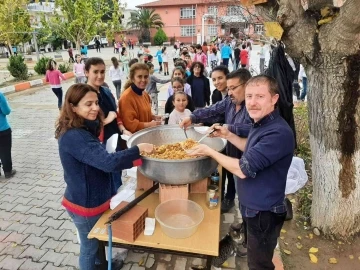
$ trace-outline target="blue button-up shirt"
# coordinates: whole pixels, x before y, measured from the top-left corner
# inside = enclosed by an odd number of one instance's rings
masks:
[[[242,102],[238,111],[236,111],[236,105],[232,103],[232,102],[229,96],[226,96],[224,99],[214,104],[207,108],[198,109],[193,112],[190,117],[191,117],[192,123],[224,123],[228,125],[228,129],[233,133],[245,138],[248,136],[252,123],[245,106],[245,101]],[[227,155],[231,157],[240,158],[243,153],[236,147],[228,142],[226,147]]]

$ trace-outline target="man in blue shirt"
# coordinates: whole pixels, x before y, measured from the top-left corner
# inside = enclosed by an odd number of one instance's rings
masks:
[[[274,78],[264,75],[254,77],[247,82],[245,92],[246,108],[253,122],[247,139],[242,138],[231,132],[226,127],[214,126],[217,130],[213,135],[225,138],[243,152],[241,159],[226,156],[202,144],[194,148],[190,155],[201,155],[210,156],[225,168],[233,173],[237,182],[237,191],[239,196],[240,208],[246,230],[245,234],[248,250],[248,266],[250,270],[269,269],[274,269],[274,264],[272,263],[273,253],[276,246],[280,231],[286,216],[286,208],[284,204],[286,180],[288,171],[292,160],[295,143],[292,131],[286,122],[280,115],[276,105],[279,98],[278,86]]]
[[[230,58],[232,58],[232,51],[228,43],[228,41],[226,41],[224,46],[221,49],[221,59],[222,65],[223,65],[227,67],[228,67],[229,59]]]
[[[217,123],[223,123],[227,124],[230,131],[242,137],[247,137],[248,134],[251,127],[251,121],[245,107],[245,85],[251,77],[250,72],[246,69],[239,69],[226,75],[226,81],[228,93],[222,100],[215,103],[207,108],[197,109],[188,117],[184,118],[180,125],[181,129],[195,123],[208,123],[212,124]],[[236,193],[235,184],[233,180],[228,177],[228,181],[226,195],[222,197],[221,210],[222,213],[227,212],[235,205],[234,201]],[[228,156],[235,158],[240,158],[242,153],[240,150],[230,143],[228,143],[226,147],[226,152]],[[221,187],[225,188],[225,182]],[[222,196],[224,191],[222,189]]]

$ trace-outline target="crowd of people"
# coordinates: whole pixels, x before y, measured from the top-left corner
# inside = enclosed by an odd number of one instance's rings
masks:
[[[214,135],[227,139],[228,143],[224,152],[219,153],[204,145],[197,146],[191,154],[210,156],[223,166],[222,204],[221,213],[227,213],[234,205],[236,192],[244,222],[245,234],[244,248],[247,249],[249,269],[273,269],[272,256],[286,213],[284,198],[287,171],[290,165],[294,148],[294,137],[287,123],[282,119],[276,106],[279,96],[276,80],[265,75],[252,76],[249,70],[249,62],[252,46],[250,41],[243,40],[239,42],[218,39],[215,43],[187,46],[177,43],[170,53],[167,47],[159,48],[153,57],[146,46],[140,46],[136,58],[130,58],[127,51],[132,45],[115,48],[114,52],[119,53],[120,57],[112,57],[108,74],[116,90],[115,97],[105,82],[106,68],[104,60],[98,57],[84,58],[85,54],[75,55],[74,63],[75,83],[67,91],[64,101],[60,79],[65,79],[54,60],[49,60],[46,78],[58,100],[60,115],[56,123],[55,136],[58,140],[60,160],[64,171],[64,178],[67,185],[62,203],[77,228],[80,239],[80,252],[79,263],[80,269],[93,270],[97,262],[98,239],[87,239],[88,234],[104,212],[108,209],[111,197],[115,195],[122,184],[122,170],[141,164],[140,152],[151,153],[154,149],[152,142],[140,144],[128,149],[120,135],[130,135],[145,128],[161,125],[164,119],[159,115],[157,83],[164,84],[169,82],[165,112],[170,117],[164,120],[166,124],[176,124],[183,128],[196,123],[204,123],[216,130]],[[0,153],[3,153],[5,139],[11,143],[11,130],[4,116],[11,112],[4,98],[0,93]],[[7,179],[15,174],[6,148],[7,156],[0,154]],[[119,135],[115,153],[108,153],[103,147],[112,135]],[[171,77],[164,79],[156,77],[153,60],[155,56],[161,74]],[[265,49],[260,50],[260,70],[264,70]],[[169,60],[174,62],[174,69],[169,73]],[[209,76],[216,89],[211,93]],[[233,72],[228,71],[230,59],[233,64]],[[125,76],[127,82],[121,83]]]

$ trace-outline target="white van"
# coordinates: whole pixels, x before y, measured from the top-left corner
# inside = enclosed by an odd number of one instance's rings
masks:
[[[107,47],[108,45],[108,39],[107,41],[106,37],[101,37],[98,35],[97,35],[92,38],[92,39],[88,44],[88,49],[92,49],[95,48],[95,38],[96,38],[100,41],[101,45],[101,47]]]

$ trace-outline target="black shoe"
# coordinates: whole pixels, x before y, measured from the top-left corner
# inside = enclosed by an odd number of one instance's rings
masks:
[[[225,198],[222,202],[221,205],[221,213],[226,213],[230,211],[232,207],[236,206],[235,205],[234,200],[230,200]]]
[[[5,178],[8,179],[12,177],[16,174],[16,170],[12,170],[12,171],[7,173],[6,171],[5,174]]]

